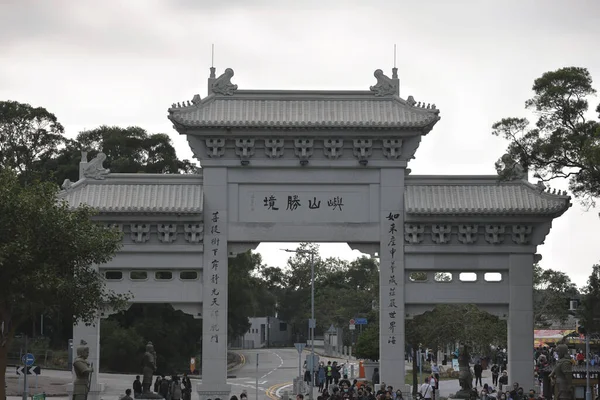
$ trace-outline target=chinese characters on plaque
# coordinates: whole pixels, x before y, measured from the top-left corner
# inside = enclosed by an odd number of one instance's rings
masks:
[[[210,309],[210,342],[219,343],[219,332],[220,330],[218,322],[220,304],[222,300],[221,292],[218,286],[221,272],[220,269],[221,268],[219,259],[222,246],[221,242],[222,238],[219,221],[220,221],[219,211],[217,211],[212,213],[210,221],[211,221],[210,234],[210,251],[213,258],[209,266],[210,268],[210,283],[208,289],[210,293],[210,301],[209,305]]]
[[[323,208],[327,208],[333,210],[342,211],[344,205],[342,196],[328,196],[321,198],[315,196],[309,197],[305,197],[295,194],[284,196],[277,196],[272,194],[264,197],[263,204],[265,209],[275,212],[280,210],[285,211],[295,211],[302,208],[306,208],[310,210],[314,210]]]
[[[387,305],[387,310],[389,318],[389,326],[386,327],[388,335],[388,343],[395,345],[397,342],[395,334],[397,328],[397,324],[396,320],[397,316],[397,304],[398,284],[395,272],[397,267],[396,264],[398,255],[397,254],[397,248],[398,226],[397,221],[400,217],[400,213],[393,213],[391,211],[386,220],[388,226],[386,238],[387,242],[386,248],[387,254],[390,260],[390,268],[388,282],[388,296],[389,302]]]

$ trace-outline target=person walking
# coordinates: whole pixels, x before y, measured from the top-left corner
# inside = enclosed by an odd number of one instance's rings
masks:
[[[433,389],[429,382],[430,382],[429,378],[425,378],[425,382],[420,386],[419,393],[421,394],[422,398],[430,400],[432,399],[433,391]]]
[[[479,385],[483,386],[482,381],[482,373],[483,369],[480,360],[478,360],[473,369],[474,370],[475,380],[475,387],[477,387],[479,381]]]

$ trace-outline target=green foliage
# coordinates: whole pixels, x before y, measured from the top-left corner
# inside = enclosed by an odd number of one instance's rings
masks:
[[[139,373],[144,348],[145,340],[143,336],[138,333],[136,329],[132,327],[128,328],[121,327],[117,321],[113,320],[102,320],[101,323],[100,345],[101,349],[100,356],[100,365],[102,370],[114,372],[124,372]]]
[[[584,289],[584,294],[582,298],[580,313],[580,324],[584,326],[589,333],[600,333],[600,265],[594,265],[586,286]]]
[[[106,364],[101,363],[101,368],[107,368],[114,372],[135,373],[140,373],[141,358],[147,341],[152,341],[158,354],[157,367],[158,373],[170,374],[187,369],[190,357],[195,356],[201,350],[202,321],[173,308],[170,304],[134,304],[127,310],[112,316],[107,320],[101,321],[101,344],[102,352],[106,352]],[[112,359],[121,355],[129,357],[130,362],[120,363],[121,358]],[[120,345],[120,340],[124,340],[124,346]],[[106,329],[108,338],[103,335]]]
[[[334,258],[322,259],[318,253],[318,246],[314,244],[302,243],[299,247],[298,252],[288,260],[288,268],[277,273],[274,269],[265,269],[263,276],[268,279],[272,287],[271,291],[277,295],[278,312],[281,318],[289,323],[297,337],[307,337],[308,333],[307,321],[310,317],[311,267],[311,259],[310,252],[315,252],[314,261],[315,283],[315,318],[317,323],[316,334],[321,334],[328,329],[331,324],[340,326],[347,324],[348,320],[357,316],[363,316],[371,310],[373,300],[378,299],[378,263],[376,259],[367,257],[360,258],[350,263]]]
[[[0,170],[5,169],[17,171],[22,181],[30,182],[39,177],[38,173],[46,162],[57,156],[59,149],[66,141],[63,135],[65,129],[57,120],[56,116],[41,107],[36,107],[14,101],[0,101]]]
[[[368,360],[376,361],[379,360],[379,323],[371,323],[360,335],[357,340],[355,350],[356,357]]]
[[[600,196],[600,124],[587,116],[589,106],[588,98],[596,93],[592,85],[592,78],[586,68],[568,67],[544,73],[540,78],[535,80],[533,85],[534,97],[525,103],[526,107],[538,116],[535,127],[530,127],[527,118],[505,118],[493,125],[493,134],[505,138],[510,141],[507,152],[511,158],[527,169],[533,169],[544,182],[559,178],[569,178],[569,186],[574,195],[583,199],[591,204]],[[600,115],[600,105],[595,109]]]
[[[41,313],[48,315],[56,314],[62,309],[68,309],[74,320],[89,323],[95,320],[98,311],[107,307],[122,307],[129,296],[117,294],[107,289],[104,281],[93,266],[109,261],[120,246],[121,234],[92,221],[93,211],[84,207],[71,211],[64,202],[57,202],[57,186],[50,183],[31,182],[23,186],[16,173],[6,168],[0,172],[0,276],[0,381],[3,381],[7,358],[7,348],[18,329],[26,319]],[[0,397],[4,394],[1,386]]]
[[[576,298],[579,295],[576,286],[565,273],[549,269],[543,270],[537,263],[534,267],[534,322],[536,327],[541,328],[547,328],[554,322],[565,323],[569,316],[569,300]]]
[[[229,273],[228,278],[228,337],[232,340],[246,333],[250,327],[248,317],[253,316],[271,316],[275,314],[276,297],[269,289],[268,283],[253,274],[262,268],[262,260],[260,254],[248,251],[238,255],[234,258],[229,259],[228,269]]]

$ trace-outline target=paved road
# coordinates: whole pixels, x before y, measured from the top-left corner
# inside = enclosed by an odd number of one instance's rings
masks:
[[[258,400],[270,399],[266,392],[274,394],[276,389],[284,383],[290,383],[298,373],[298,352],[294,349],[261,349],[257,350],[239,351],[244,357],[244,364],[229,374],[236,377],[228,379],[228,383],[232,385],[232,393],[238,396],[245,390],[248,394],[248,399],[256,399],[256,381],[258,376]],[[115,374],[99,373],[98,381],[105,384],[105,391],[102,397],[107,400],[112,399],[117,399],[126,389],[131,387],[136,375],[124,374]],[[71,379],[71,373],[66,371],[42,370],[44,376],[58,378],[67,381]],[[192,400],[199,400],[195,390],[192,395]],[[14,374],[14,368],[8,368],[7,373]],[[17,400],[21,398],[8,396],[8,400]],[[55,400],[64,400],[68,397],[54,397]],[[193,380],[193,383],[200,383],[202,380]],[[256,364],[258,354],[258,369]]]
[[[291,383],[298,374],[298,352],[294,349],[261,349],[239,351],[244,357],[244,364],[229,374],[233,377],[227,381],[232,385],[232,393],[238,396],[245,390],[250,400],[256,399],[256,381],[258,377],[258,400],[273,399],[276,394],[280,394],[284,390],[291,391]],[[116,400],[126,389],[130,388],[135,376],[127,374],[113,374],[99,373],[99,381],[105,383],[105,391],[102,397],[107,400]],[[447,396],[457,391],[459,387],[457,380],[440,382],[441,396]],[[58,371],[44,370],[43,375],[52,377],[61,378],[67,381],[71,379],[71,373],[64,371]],[[489,376],[489,371],[484,371],[484,383],[491,383]],[[344,361],[342,359],[321,357],[325,361],[331,360]],[[199,400],[195,390],[192,395],[192,400]],[[8,396],[8,400],[18,400],[21,398]],[[58,397],[54,400],[65,400],[67,397]],[[12,368],[6,372],[15,374]],[[304,352],[302,356],[303,360],[308,353]],[[202,380],[193,380],[198,384]],[[258,355],[258,369],[256,363]]]

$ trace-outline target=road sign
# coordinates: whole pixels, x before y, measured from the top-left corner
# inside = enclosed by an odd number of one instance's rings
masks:
[[[34,364],[35,360],[34,354],[28,353],[24,355],[23,354],[22,360],[23,364],[28,365],[26,366],[31,366]]]
[[[304,349],[306,347],[306,343],[295,343],[294,345],[299,353],[301,353]]]
[[[39,366],[18,366],[20,367],[16,367],[16,374],[20,376],[25,375],[26,370],[28,375],[34,375],[36,376],[41,374],[41,370]]]
[[[367,323],[367,319],[365,318],[355,318],[354,320],[354,324],[357,325],[366,325]]]
[[[350,330],[355,330],[356,325],[354,324],[350,324],[349,327]]]
[[[349,324],[351,325],[355,325],[355,319],[350,319]]]

